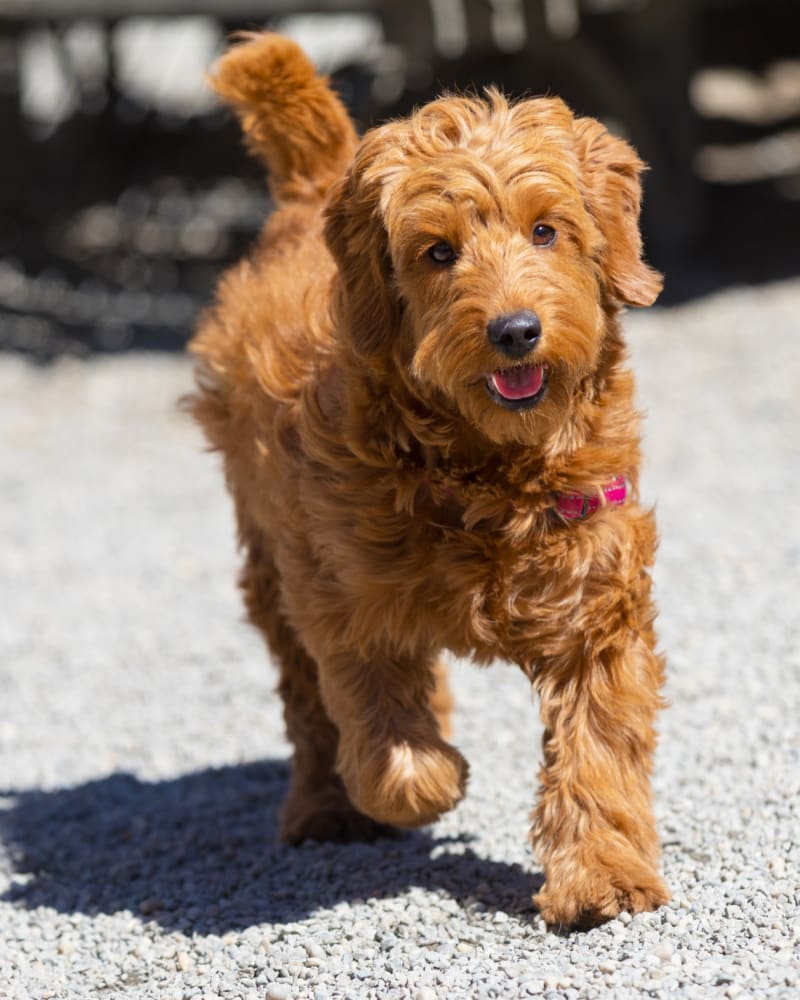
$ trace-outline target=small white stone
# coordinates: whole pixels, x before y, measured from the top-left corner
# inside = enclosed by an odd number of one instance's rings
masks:
[[[652,950],[652,954],[662,962],[670,962],[674,953],[674,949],[672,945],[669,941],[662,941]]]
[[[290,1000],[292,993],[291,987],[287,984],[274,983],[267,986],[266,1000]]]
[[[767,864],[773,876],[780,879],[785,873],[786,867],[784,859],[779,856],[769,858]]]

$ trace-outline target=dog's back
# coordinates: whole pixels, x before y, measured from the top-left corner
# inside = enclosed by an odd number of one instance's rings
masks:
[[[330,187],[351,161],[357,138],[348,113],[299,47],[287,38],[268,33],[242,36],[240,44],[227,51],[211,81],[219,95],[234,107],[240,119],[250,150],[264,161],[275,206],[252,255],[226,274],[218,287],[216,303],[206,312],[190,348],[201,360],[197,376],[201,392],[190,400],[192,412],[201,421],[212,444],[229,453],[231,442],[247,434],[233,397],[260,399],[259,424],[270,420],[274,406],[294,401],[331,346],[326,304],[334,266],[323,239],[321,210]]]

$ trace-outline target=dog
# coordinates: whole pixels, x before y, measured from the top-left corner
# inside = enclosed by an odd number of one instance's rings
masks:
[[[519,665],[539,694],[544,732],[539,798],[531,817],[531,842],[546,879],[533,901],[549,926],[588,928],[625,912],[649,911],[668,901],[651,802],[650,773],[665,662],[656,649],[650,574],[657,538],[653,514],[638,501],[640,437],[619,313],[625,305],[650,306],[662,288],[661,276],[643,261],[639,222],[642,163],[629,145],[554,97],[510,101],[493,87],[480,96],[448,95],[358,137],[341,102],[295,42],[274,33],[250,34],[228,49],[215,70],[214,87],[238,114],[250,149],[265,162],[275,206],[252,253],[225,274],[190,346],[199,361],[191,407],[211,446],[221,452],[244,557],[241,584],[250,621],[262,632],[279,668],[286,729],[295,751],[280,831],[284,841],[370,839],[390,828],[427,825],[462,800],[468,765],[449,739],[451,706],[443,650],[487,664],[499,658]]]

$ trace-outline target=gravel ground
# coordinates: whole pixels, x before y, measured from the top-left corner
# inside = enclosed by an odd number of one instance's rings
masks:
[[[800,280],[761,289],[734,289],[687,306],[628,317],[647,425],[646,492],[657,500],[663,540],[657,575],[661,639],[669,655],[671,709],[663,715],[655,782],[666,874],[675,899],[660,911],[563,938],[546,931],[528,901],[537,871],[525,843],[541,730],[525,683],[514,669],[455,666],[457,741],[474,767],[470,793],[459,809],[429,829],[375,845],[283,847],[275,841],[276,815],[287,781],[287,754],[273,680],[257,637],[240,623],[231,514],[215,458],[202,452],[200,435],[173,405],[191,379],[185,358],[134,354],[36,367],[16,357],[0,357],[0,852],[0,997],[27,1000],[68,997],[193,998],[374,998],[657,997],[797,997],[800,993],[800,846],[800,649],[797,611],[800,473]]]

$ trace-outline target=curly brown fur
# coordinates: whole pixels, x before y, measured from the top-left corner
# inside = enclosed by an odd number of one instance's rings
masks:
[[[623,305],[650,305],[660,290],[660,277],[642,262],[638,224],[641,164],[629,146],[554,98],[510,103],[494,89],[484,99],[448,96],[356,139],[345,110],[296,45],[277,35],[251,35],[222,59],[215,85],[240,114],[249,143],[267,163],[277,205],[252,256],[227,273],[191,347],[200,361],[192,410],[223,458],[246,557],[242,583],[249,612],[280,664],[286,725],[296,753],[281,829],[286,840],[374,835],[382,824],[413,826],[431,822],[462,799],[468,764],[448,741],[450,702],[440,651],[519,663],[540,694],[545,733],[540,800],[532,815],[532,840],[547,879],[535,902],[551,925],[589,926],[627,910],[653,909],[669,898],[660,876],[649,781],[663,665],[655,647],[649,574],[656,543],[653,515],[638,504],[639,429],[618,315]],[[631,494],[623,507],[604,506],[585,521],[565,521],[554,511],[557,493],[594,493],[616,475],[626,476]],[[542,333],[527,362],[513,360],[486,332],[494,319],[525,310],[538,315]],[[541,375],[541,399],[507,400],[508,377],[534,382]],[[437,264],[430,250],[441,243],[452,248],[453,258]]]

